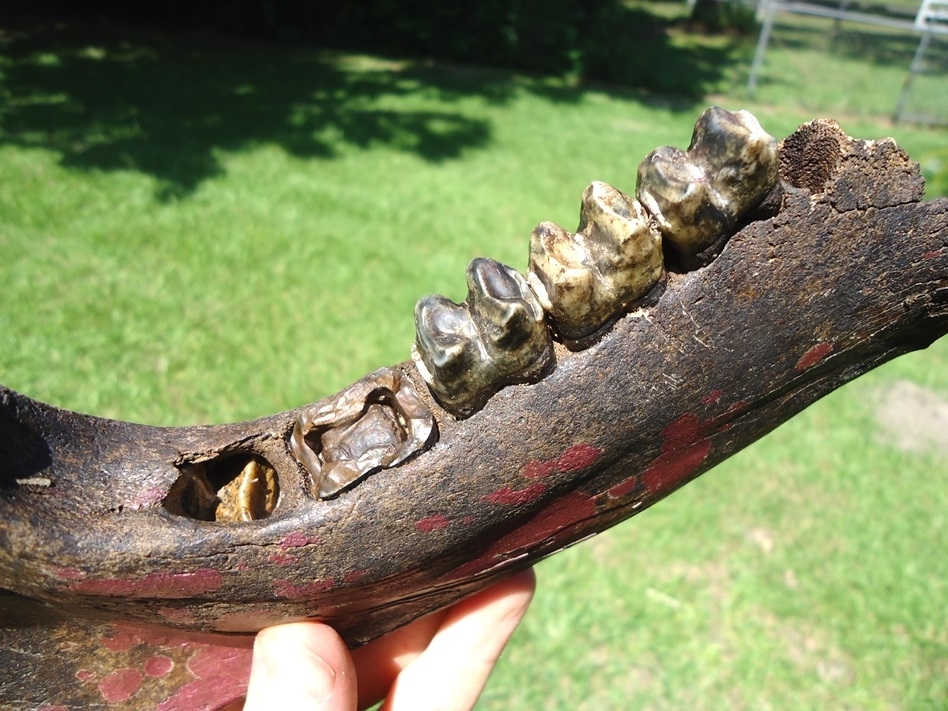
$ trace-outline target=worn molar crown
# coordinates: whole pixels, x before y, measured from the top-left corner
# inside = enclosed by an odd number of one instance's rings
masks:
[[[553,364],[552,342],[545,324],[542,306],[522,275],[512,268],[490,259],[476,258],[470,264],[467,271],[468,299],[459,305],[442,296],[429,296],[420,300],[415,308],[416,342],[411,353],[420,373],[445,409],[461,418],[476,411],[496,392],[507,384],[534,382],[547,373]]]
[[[335,495],[364,477],[381,469],[393,467],[427,448],[436,436],[434,417],[424,404],[408,377],[393,368],[381,368],[336,395],[304,409],[299,416],[290,438],[290,450],[310,475],[318,496],[323,499]]]
[[[661,234],[640,203],[605,183],[593,182],[584,191],[578,232],[574,235],[551,223],[540,223],[531,236],[528,280],[544,307],[556,332],[567,341],[581,340],[595,333],[648,292],[660,278],[663,267]]]
[[[755,117],[747,111],[731,112],[712,106],[697,120],[688,152],[666,146],[653,150],[638,167],[636,196],[656,220],[665,238],[675,251],[686,258],[723,244],[742,216],[760,204],[777,183],[778,157],[776,140],[764,131]]]

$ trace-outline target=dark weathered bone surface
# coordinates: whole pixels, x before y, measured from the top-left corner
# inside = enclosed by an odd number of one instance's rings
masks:
[[[0,387],[0,589],[0,627],[0,707],[15,709],[155,709],[216,708],[239,695],[246,680],[250,634],[264,626],[291,619],[324,619],[356,646],[444,606],[643,510],[766,433],[833,389],[893,357],[925,346],[948,331],[948,199],[923,202],[919,170],[892,141],[852,141],[831,122],[813,122],[780,143],[783,201],[775,216],[745,225],[709,265],[687,273],[670,273],[596,342],[573,353],[557,346],[555,367],[534,383],[504,386],[467,419],[458,420],[430,397],[412,360],[392,368],[390,376],[416,385],[420,408],[431,413],[438,440],[393,467],[374,469],[322,500],[312,486],[322,472],[294,442],[305,427],[311,453],[341,460],[347,436],[324,438],[322,412],[345,430],[349,412],[372,413],[367,431],[353,430],[365,454],[405,427],[416,406],[379,414],[372,406],[394,407],[392,397],[359,396],[343,407],[347,392],[314,405],[250,422],[209,427],[161,428],[117,422],[61,410]],[[248,468],[271,468],[280,491],[277,505],[256,520],[199,520],[210,515]],[[195,496],[194,508],[171,495],[182,478]]]

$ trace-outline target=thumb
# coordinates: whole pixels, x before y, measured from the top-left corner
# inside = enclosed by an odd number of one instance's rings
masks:
[[[300,622],[276,626],[260,631],[255,640],[252,665],[244,711],[265,711],[276,708],[286,711],[354,711],[357,705],[357,689],[354,665],[344,642],[331,627],[316,622]]]

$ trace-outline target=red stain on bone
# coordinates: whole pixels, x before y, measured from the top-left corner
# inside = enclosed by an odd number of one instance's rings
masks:
[[[498,561],[523,549],[530,549],[547,539],[555,536],[579,523],[594,516],[596,508],[595,499],[579,492],[574,491],[555,500],[535,516],[516,529],[498,539],[481,555],[450,573],[449,579],[461,578],[494,567]]]
[[[85,683],[91,681],[97,676],[95,671],[83,668],[78,670],[75,674],[75,676],[80,682]]]
[[[110,637],[99,636],[99,641],[105,648],[114,653],[124,652],[141,643],[142,640],[133,631],[119,629]]]
[[[522,474],[529,479],[538,479],[546,477],[555,472],[561,472],[565,473],[582,470],[594,464],[602,453],[602,449],[583,443],[579,443],[570,447],[559,457],[552,460],[544,461],[532,460],[525,465]]]
[[[128,668],[115,671],[101,681],[98,686],[101,695],[104,701],[110,704],[114,704],[128,699],[140,688],[143,678],[142,673],[135,669]]]
[[[319,580],[298,585],[287,579],[277,579],[273,581],[274,594],[278,597],[286,599],[297,599],[311,597],[331,589],[334,585],[333,579],[325,580]]]
[[[268,557],[269,562],[282,567],[296,563],[296,558],[294,556],[284,552],[278,551],[273,551]]]
[[[523,489],[515,490],[508,487],[496,490],[490,494],[484,496],[482,499],[494,504],[509,505],[517,505],[527,503],[536,499],[543,494],[547,487],[544,484],[537,482]]]
[[[713,390],[702,398],[702,403],[708,405],[712,405],[718,402],[723,394],[720,389]]]
[[[126,597],[184,598],[199,595],[219,589],[222,579],[220,571],[205,568],[186,573],[151,573],[136,579],[119,578],[105,579],[85,579],[72,584],[69,588],[72,592],[84,594]]]
[[[824,342],[813,346],[796,362],[795,369],[799,372],[804,371],[814,366],[820,362],[833,352],[833,343]]]
[[[443,514],[437,514],[422,519],[415,522],[415,529],[421,532],[428,533],[445,528],[451,523]]]
[[[143,667],[146,675],[157,678],[164,676],[172,670],[174,666],[174,661],[166,655],[159,654],[147,659]]]
[[[195,645],[199,648],[187,663],[187,668],[197,678],[182,686],[171,696],[156,706],[156,711],[200,711],[219,708],[240,698],[245,694],[250,673],[252,650],[212,645]]]
[[[662,444],[660,455],[653,460],[642,474],[642,481],[650,494],[658,494],[668,491],[688,479],[701,465],[711,452],[712,444],[708,436],[717,426],[719,422],[743,407],[744,403],[739,401],[720,416],[704,421],[692,413],[687,413],[665,427],[661,432]],[[628,495],[634,490],[639,479],[638,475],[633,475],[610,489],[608,493],[611,498],[619,498]],[[730,422],[721,425],[721,429],[730,428]]]
[[[702,440],[682,450],[662,454],[649,466],[643,474],[644,483],[650,494],[661,494],[683,483],[701,466],[710,453],[712,445],[711,440]]]

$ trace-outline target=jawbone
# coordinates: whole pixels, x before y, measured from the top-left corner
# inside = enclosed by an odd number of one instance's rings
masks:
[[[854,142],[829,121],[808,123],[777,146],[750,116],[713,110],[702,117],[688,152],[660,148],[642,163],[635,199],[599,182],[587,189],[576,234],[545,222],[534,233],[527,276],[490,260],[475,260],[467,275],[471,296],[461,305],[430,296],[416,310],[418,336],[412,360],[381,370],[320,403],[246,423],[208,427],[159,428],[106,420],[57,409],[0,387],[0,589],[0,622],[5,628],[0,700],[24,708],[214,708],[243,693],[250,635],[267,624],[317,618],[335,626],[353,646],[364,643],[639,512],[760,437],[823,395],[890,358],[927,345],[948,331],[948,199],[924,203],[918,169],[892,141]]]

